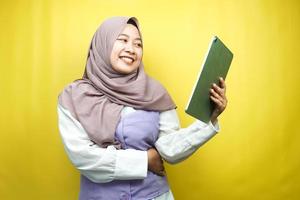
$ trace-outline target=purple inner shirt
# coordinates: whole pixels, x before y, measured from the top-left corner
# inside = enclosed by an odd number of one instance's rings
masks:
[[[146,179],[130,180],[116,180],[106,183],[95,183],[91,181],[83,175],[81,175],[80,193],[79,198],[81,200],[128,200],[142,200],[151,199],[161,195],[164,193],[169,191],[169,187],[167,177],[161,177],[149,171],[148,170]],[[122,117],[117,127],[115,135],[115,139],[121,142],[122,149],[133,149],[145,151],[153,147],[158,137],[159,131],[159,112],[138,110]]]

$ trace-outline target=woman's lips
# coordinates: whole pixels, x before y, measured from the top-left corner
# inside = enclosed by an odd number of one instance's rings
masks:
[[[130,57],[124,56],[120,56],[119,58],[125,62],[128,63],[133,63],[134,59]]]

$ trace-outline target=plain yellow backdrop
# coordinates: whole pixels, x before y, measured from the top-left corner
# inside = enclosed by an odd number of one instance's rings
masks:
[[[300,94],[299,90],[300,52],[300,1],[258,0],[249,1],[243,0],[189,0],[170,1],[152,0],[147,1],[133,0],[88,0],[84,1],[70,0],[13,0],[1,1],[0,12],[0,84],[1,99],[0,108],[1,137],[0,148],[0,199],[57,200],[77,199],[79,188],[79,173],[72,165],[64,151],[57,125],[57,95],[66,84],[82,76],[90,41],[95,31],[105,18],[117,15],[135,16],[139,19],[144,42],[144,60],[146,72],[164,85],[175,100],[182,127],[187,126],[195,120],[183,112],[209,43],[210,38],[217,34],[235,54],[226,82],[228,87],[227,94],[229,102],[226,110],[219,119],[221,131],[187,160],[177,165],[166,165],[169,180],[176,200],[300,200],[300,133],[299,128]]]

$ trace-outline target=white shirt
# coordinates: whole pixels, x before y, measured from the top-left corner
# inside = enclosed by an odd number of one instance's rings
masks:
[[[123,180],[142,179],[147,176],[148,162],[147,151],[143,151],[132,149],[116,149],[113,145],[106,148],[102,148],[92,142],[89,138],[86,132],[80,123],[72,116],[70,112],[58,104],[57,109],[60,134],[62,138],[65,150],[74,166],[84,175],[92,181],[98,183],[109,182],[113,180]],[[207,124],[199,120],[197,120],[189,126],[185,128],[181,128],[176,109],[160,112],[159,123],[159,135],[157,140],[155,146],[162,158],[169,163],[174,164],[182,161],[187,158],[201,146],[219,132],[219,127],[218,122],[214,125],[210,122]],[[124,107],[121,113],[121,118],[127,114],[136,111],[131,107]]]

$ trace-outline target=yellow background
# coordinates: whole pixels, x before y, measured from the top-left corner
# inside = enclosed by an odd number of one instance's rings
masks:
[[[220,118],[221,132],[202,147],[189,159],[178,165],[166,165],[171,188],[177,200],[287,200],[300,199],[300,133],[299,128],[300,94],[299,90],[300,56],[300,26],[300,1],[251,0],[238,1],[230,0],[218,1],[208,0],[204,1],[118,0],[89,0],[83,1],[59,0],[53,1],[45,0],[1,1],[0,12],[0,76],[0,89],[1,93],[0,114],[1,131],[0,148],[0,199],[28,199],[59,200],[76,199],[79,191],[79,173],[72,165],[65,154],[57,126],[57,115],[56,111],[57,95],[66,84],[82,76],[89,44],[93,34],[102,21],[108,17],[116,15],[136,16],[140,21],[144,42],[144,60],[146,71],[165,85],[178,105],[178,113],[184,128],[195,120],[184,113],[184,108],[211,38],[215,34],[219,36],[235,54],[226,82],[229,104]]]

